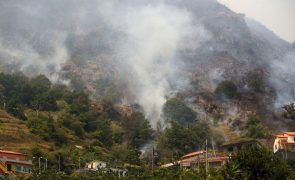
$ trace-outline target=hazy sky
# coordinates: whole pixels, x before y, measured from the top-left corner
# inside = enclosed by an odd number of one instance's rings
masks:
[[[291,42],[295,41],[295,0],[217,0],[224,4],[232,10],[236,12],[243,13],[248,17],[252,18],[260,22],[274,32],[280,37],[285,40]]]

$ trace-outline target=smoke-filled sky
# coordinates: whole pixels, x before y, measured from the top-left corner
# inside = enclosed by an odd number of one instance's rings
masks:
[[[232,10],[239,13],[244,13],[248,17],[252,18],[265,25],[283,39],[290,42],[295,41],[295,0],[217,0],[222,3],[228,7]]]
[[[205,55],[221,51],[234,52],[241,61],[247,59],[249,50],[253,47],[243,40],[251,40],[251,37],[242,21],[237,21],[224,15],[224,13],[232,14],[227,8],[219,7],[215,0],[115,0],[110,1],[100,0],[52,0],[48,1],[36,0],[25,0],[23,1],[0,1],[0,71],[12,67],[29,75],[45,74],[53,81],[61,80],[59,76],[64,64],[69,61],[74,62],[82,62],[89,61],[96,62],[97,66],[103,66],[101,61],[110,66],[108,70],[119,71],[120,80],[126,85],[131,99],[126,103],[139,103],[143,108],[146,116],[154,127],[161,118],[162,108],[168,96],[189,86],[189,79],[185,77],[186,66],[190,66],[188,61],[206,61]],[[272,5],[273,11],[277,10],[277,18],[270,16],[273,22],[279,22],[284,9],[289,10],[291,6],[277,9]],[[293,58],[293,54],[281,64],[274,64],[274,67],[280,66],[283,72],[285,67],[290,68],[289,63]],[[203,47],[202,56],[196,57],[194,53],[200,51],[198,47]],[[190,58],[181,58],[183,54],[188,54],[193,51]],[[292,18],[284,18],[285,22],[291,23]],[[240,48],[229,48],[240,43]],[[285,25],[278,25],[282,30],[286,29]],[[266,24],[260,18],[254,18]],[[280,99],[288,98],[291,96],[284,96]],[[261,14],[268,13],[261,10]],[[262,4],[257,4],[262,9]],[[215,18],[217,13],[220,18]],[[220,27],[223,31],[219,34]],[[3,69],[2,64],[7,64]],[[93,75],[96,72],[88,72]]]
[[[120,68],[122,78],[128,85],[133,98],[133,103],[139,103],[143,108],[147,117],[154,127],[161,116],[162,107],[165,102],[165,98],[173,89],[169,80],[173,80],[174,87],[181,88],[186,84],[177,73],[181,68],[181,60],[177,59],[178,51],[197,48],[199,44],[209,38],[204,28],[194,18],[194,24],[190,13],[185,9],[169,3],[164,0],[155,1],[135,0],[127,0],[123,2],[118,0],[109,1],[99,0],[66,0],[62,1],[56,0],[49,1],[27,0],[18,2],[6,1],[0,1],[0,61],[13,66],[17,66],[27,74],[46,74],[53,81],[59,79],[58,73],[61,69],[64,63],[73,58],[76,49],[80,50],[80,55],[76,61],[82,61],[95,59],[95,55],[99,56],[101,52],[105,53],[107,48],[111,49],[115,58],[104,58],[104,61],[115,61]]]

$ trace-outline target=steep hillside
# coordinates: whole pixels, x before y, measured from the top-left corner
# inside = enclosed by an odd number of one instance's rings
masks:
[[[215,1],[207,1],[200,0],[196,1],[186,1],[182,2],[170,1],[167,4],[176,5],[187,10],[193,17],[193,24],[204,24],[206,34],[211,37],[196,49],[182,51],[179,58],[183,63],[184,68],[181,69],[180,74],[194,86],[199,88],[193,90],[196,92],[213,92],[217,85],[223,80],[233,80],[242,91],[246,91],[245,78],[249,72],[259,70],[264,79],[266,90],[259,95],[262,102],[261,106],[266,106],[266,109],[271,110],[276,101],[278,91],[277,84],[273,84],[273,80],[278,78],[273,68],[273,63],[283,58],[290,49],[290,44],[280,39],[274,34],[258,23],[248,19],[244,15],[235,13]],[[117,62],[117,57],[111,54],[116,53],[116,42],[122,35],[111,28],[107,31],[100,31],[96,35],[99,37],[98,42],[103,43],[111,51],[104,51],[99,47],[100,52],[94,57],[90,57],[80,65],[74,62],[81,62],[77,56],[72,56],[69,63],[64,68],[63,73],[66,79],[70,79],[73,86],[78,89],[86,89],[97,99],[101,99],[112,96],[119,103],[130,103],[137,102],[133,98],[130,89],[128,79],[121,64]],[[90,46],[92,41],[78,41],[76,40],[72,43],[80,45],[75,47],[77,52]],[[241,100],[238,104],[249,104],[255,106],[256,101]],[[110,31],[117,35],[116,38],[107,38]],[[81,36],[80,39],[89,39],[92,33]],[[180,93],[186,92],[189,89],[181,89]],[[274,117],[264,117],[270,119],[274,119]],[[171,86],[175,83],[172,79]],[[291,86],[285,83],[284,86]]]
[[[29,128],[25,125],[25,122],[14,117],[8,114],[6,111],[0,110],[0,145],[1,149],[11,150],[16,151],[20,151],[28,153],[33,147],[38,147],[42,149],[46,149],[50,148],[50,144],[44,141],[43,141],[36,136],[30,132]]]

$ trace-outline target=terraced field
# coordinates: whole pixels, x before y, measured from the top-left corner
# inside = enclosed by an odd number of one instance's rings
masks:
[[[31,134],[24,121],[22,121],[11,116],[6,112],[2,110],[0,110],[0,149],[10,150],[17,151],[22,151],[26,152],[26,150],[38,145],[40,143],[42,144],[40,140],[35,136]],[[46,146],[45,144],[42,146]]]

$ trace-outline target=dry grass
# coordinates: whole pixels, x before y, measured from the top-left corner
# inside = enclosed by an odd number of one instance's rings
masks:
[[[221,131],[224,133],[226,140],[227,141],[232,142],[230,141],[235,141],[241,138],[240,137],[240,136],[233,131],[225,124],[222,124],[219,126]]]
[[[10,150],[15,151],[27,151],[33,147],[38,146],[46,145],[46,143],[42,142],[39,138],[33,135],[25,124],[25,122],[18,119],[8,114],[6,111],[0,110],[0,149]]]

